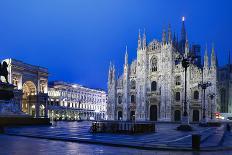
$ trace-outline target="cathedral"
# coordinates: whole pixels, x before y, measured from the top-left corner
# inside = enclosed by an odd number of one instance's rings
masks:
[[[169,24],[167,32],[163,29],[162,36],[162,42],[155,39],[148,43],[147,43],[145,31],[142,37],[139,30],[138,38],[137,57],[130,65],[128,62],[128,58],[127,47],[125,53],[125,58],[122,76],[116,77],[115,65],[110,64],[108,76],[108,97],[107,114],[108,120],[121,120],[126,121],[130,120],[143,121],[173,121],[180,122],[182,119],[184,105],[185,79],[185,74],[181,62],[176,62],[178,55],[188,55],[192,54],[196,56],[200,56],[200,49],[199,45],[194,45],[190,46],[187,37],[184,18],[182,20],[181,37],[179,41],[175,35],[173,35]],[[214,46],[210,50],[210,56],[208,56],[208,51],[206,46],[205,50],[203,66],[199,60],[196,60],[188,67],[186,80],[187,82],[187,109],[189,122],[198,122],[202,119],[203,113],[203,90],[199,87],[199,83],[204,82],[211,82],[211,86],[205,90],[205,107],[206,119],[210,119],[210,115],[218,110],[217,101],[217,64]],[[209,98],[210,94],[215,94],[215,98]]]

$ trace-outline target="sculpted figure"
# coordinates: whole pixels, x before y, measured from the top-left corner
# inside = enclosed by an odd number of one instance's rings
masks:
[[[4,76],[5,79],[7,83],[9,83],[8,80],[8,72],[7,67],[8,69],[8,65],[5,61],[1,64],[0,62],[0,77],[3,76]],[[0,79],[0,81],[1,81],[1,80]]]

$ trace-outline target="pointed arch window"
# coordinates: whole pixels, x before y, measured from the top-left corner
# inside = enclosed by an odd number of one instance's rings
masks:
[[[176,97],[176,101],[180,101],[180,92],[176,92],[175,99]]]
[[[131,103],[135,103],[136,102],[135,95],[131,95]]]
[[[157,58],[153,57],[151,60],[151,70],[152,72],[156,72],[157,70]]]
[[[121,104],[122,102],[122,96],[120,94],[118,97],[118,104]]]
[[[151,91],[156,91],[157,89],[157,82],[155,81],[154,80],[151,84]]]

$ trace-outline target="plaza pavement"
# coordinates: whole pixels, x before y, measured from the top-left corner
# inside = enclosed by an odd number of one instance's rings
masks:
[[[72,142],[58,141],[43,139],[36,138],[32,138],[17,136],[12,136],[0,134],[0,155],[219,155],[217,154],[224,155],[228,155],[232,154],[232,151],[226,151],[204,152],[180,151],[166,150],[168,151],[160,150],[144,150],[132,148],[120,147],[116,147],[100,145],[90,144],[78,143]]]
[[[93,134],[89,132],[89,130],[91,123],[89,122],[57,122],[57,124],[52,126],[38,126],[15,127],[5,128],[5,134],[12,135],[30,137],[47,139],[54,140],[58,140],[74,142],[80,142],[100,144],[123,147],[121,146],[127,147],[145,149],[182,150],[191,150],[191,134],[202,134],[201,143],[201,150],[206,150],[211,151],[216,150],[220,150],[225,139],[224,127],[210,127],[212,128],[204,127],[199,127],[197,124],[193,125],[194,131],[190,132],[182,132],[175,130],[178,124],[164,123],[159,123],[156,125],[157,129],[156,132],[147,134],[138,134],[132,135],[120,134],[98,133]],[[232,141],[230,145],[224,147],[229,148],[232,146]]]

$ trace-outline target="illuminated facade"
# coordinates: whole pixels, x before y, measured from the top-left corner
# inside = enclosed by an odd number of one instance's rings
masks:
[[[110,64],[108,79],[108,101],[107,114],[109,120],[133,120],[144,121],[148,120],[155,121],[181,121],[183,109],[184,93],[184,82],[185,78],[184,74],[184,70],[181,64],[176,64],[176,58],[181,54],[189,54],[198,55],[193,51],[200,51],[198,50],[192,50],[189,45],[183,19],[182,24],[181,37],[179,42],[176,37],[172,35],[170,26],[168,27],[168,31],[163,30],[162,37],[162,41],[153,40],[148,44],[147,44],[145,31],[142,39],[139,32],[138,40],[137,57],[135,61],[134,59],[130,65],[128,62],[127,48],[126,50],[123,74],[116,79],[116,73],[114,65]],[[213,84],[206,89],[206,96],[211,93],[215,93],[217,96],[217,75],[216,57],[215,54],[214,47],[212,47],[210,59],[208,56],[207,48],[205,49],[204,62],[203,68],[199,65],[199,61],[193,64],[191,64],[187,71],[187,91],[188,113],[190,122],[197,122],[202,119],[203,94],[201,88],[198,87],[198,84],[203,81],[209,81]],[[205,104],[206,102],[206,115],[209,119],[211,111],[216,113],[217,106],[216,101],[216,97],[211,101],[206,97]]]
[[[25,113],[31,115],[35,117],[46,117],[47,115],[47,101],[48,97],[47,92],[48,86],[47,88],[48,78],[48,70],[49,69],[38,66],[30,65],[18,60],[12,59],[6,59],[2,61],[6,61],[8,65],[8,73],[9,71],[8,79],[9,83],[14,84],[16,87],[14,92],[15,98],[14,96],[14,101],[18,104],[21,110]]]
[[[101,90],[98,90],[89,88],[76,84],[68,83],[60,81],[56,81],[49,84],[48,95],[49,95],[48,106],[49,112],[49,116],[51,119],[62,120],[96,120],[101,120],[106,118],[106,103],[107,97],[105,92]]]

